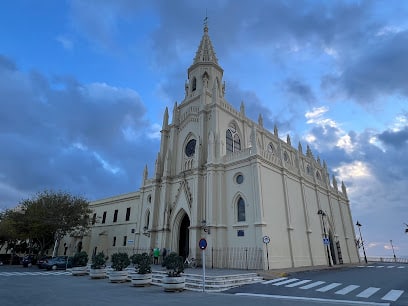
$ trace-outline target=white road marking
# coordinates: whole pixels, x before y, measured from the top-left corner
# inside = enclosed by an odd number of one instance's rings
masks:
[[[244,296],[253,296],[270,298],[279,299],[293,300],[298,301],[308,301],[325,302],[325,303],[329,302],[338,304],[342,304],[350,306],[351,305],[377,306],[390,306],[390,303],[381,303],[369,302],[365,301],[363,302],[359,301],[345,300],[325,299],[319,298],[314,298],[300,297],[294,296],[272,295],[262,294],[244,293],[235,293],[235,295]]]
[[[356,289],[360,287],[361,286],[355,285],[350,285],[340,290],[335,292],[335,294],[343,295],[347,294]]]
[[[326,283],[323,281],[317,281],[315,282],[314,282],[310,284],[300,287],[300,289],[309,289],[320,285]]]
[[[268,284],[276,282],[283,280],[288,279],[287,277],[282,277],[280,278],[274,279],[262,282],[262,284]]]
[[[405,291],[401,290],[390,290],[383,298],[382,296],[382,300],[392,301],[396,301],[403,293]]]
[[[30,276],[49,275],[68,275],[72,273],[64,271],[62,272],[53,272],[49,271],[51,272],[0,272],[0,276]]]
[[[332,284],[327,285],[316,290],[316,291],[321,292],[326,292],[343,284],[339,283],[330,283]]]
[[[374,287],[370,287],[366,289],[356,296],[358,297],[367,298],[374,294],[375,293],[381,289],[379,288]]]
[[[391,266],[387,266],[387,268],[394,268],[396,266],[393,265],[389,265]]]
[[[399,266],[398,269],[406,268],[405,267],[405,266]]]
[[[278,286],[286,284],[297,281],[300,279],[294,278],[292,279],[285,280],[277,283],[272,284],[275,286]]]
[[[384,266],[376,266],[376,268],[384,268]]]
[[[287,285],[284,287],[294,287],[299,286],[306,283],[311,282],[311,280],[300,280],[302,281],[298,281],[298,282]]]

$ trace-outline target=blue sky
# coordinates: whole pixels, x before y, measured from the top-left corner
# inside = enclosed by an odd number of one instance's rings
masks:
[[[368,256],[392,256],[391,239],[397,256],[408,255],[408,235],[404,234],[404,222],[408,222],[408,170],[408,91],[407,82],[408,60],[408,4],[404,1],[259,1],[230,0],[208,1],[135,1],[129,0],[77,1],[15,1],[3,1],[0,17],[0,209],[15,207],[19,201],[45,189],[66,190],[93,200],[138,190],[145,164],[153,174],[154,160],[159,150],[160,132],[164,109],[183,99],[187,68],[191,65],[203,32],[203,19],[207,11],[210,35],[220,64],[224,70],[227,101],[237,108],[244,100],[247,116],[256,121],[259,113],[263,114],[264,126],[271,130],[277,124],[281,138],[289,134],[295,147],[300,140],[304,148],[309,144],[314,154],[327,162],[330,172],[347,185],[354,220],[361,223]]]

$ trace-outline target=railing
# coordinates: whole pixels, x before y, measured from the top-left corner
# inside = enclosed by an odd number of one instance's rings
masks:
[[[211,248],[207,249],[206,262],[206,266],[210,268],[238,269],[248,270],[251,269],[263,269],[263,252],[261,248],[239,247],[234,247],[232,248]]]
[[[372,262],[382,262],[399,263],[408,263],[408,258],[403,258],[385,257],[367,257],[367,261]],[[364,261],[364,258],[361,258],[361,261]]]

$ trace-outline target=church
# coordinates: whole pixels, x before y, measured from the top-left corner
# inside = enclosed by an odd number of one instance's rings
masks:
[[[207,24],[205,24],[203,34],[192,64],[187,71],[188,80],[184,86],[184,99],[173,107],[170,121],[168,108],[164,110],[160,147],[153,171],[149,171],[147,167],[143,170],[141,187],[138,191],[90,202],[92,225],[90,231],[83,237],[66,237],[60,244],[58,251],[69,255],[80,247],[91,255],[101,251],[109,256],[116,252],[139,253],[159,248],[203,261],[203,252],[199,246],[199,241],[204,238],[207,243],[205,258],[206,267],[245,269],[272,269],[294,267],[343,264],[359,262],[359,258],[349,201],[345,185],[339,184],[334,176],[330,179],[326,163],[316,159],[308,146],[304,149],[299,142],[297,149],[293,147],[289,136],[282,140],[275,125],[274,132],[264,129],[262,116],[255,122],[246,116],[244,103],[238,111],[225,100],[225,84],[223,80],[223,69],[219,64],[210,38]]]

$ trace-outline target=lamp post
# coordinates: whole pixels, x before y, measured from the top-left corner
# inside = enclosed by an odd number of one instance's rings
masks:
[[[210,234],[210,229],[207,225],[206,220],[202,220],[201,223],[201,227],[205,233],[206,232],[208,234]]]
[[[361,232],[360,227],[362,226],[357,220],[356,226],[358,226],[359,232],[360,234],[361,244],[363,248],[364,257],[365,263],[367,263],[367,259],[365,250],[364,243]]]
[[[390,240],[390,242],[392,249],[395,263],[397,261],[396,258],[396,257],[393,245],[392,240]]]
[[[324,216],[326,216],[326,214],[322,209],[318,210],[318,215],[321,215],[322,222],[323,226],[323,230],[325,241],[327,241],[327,235],[325,225]],[[330,258],[330,254],[328,244],[326,244],[326,249],[328,261],[329,268],[330,267],[332,266]]]

